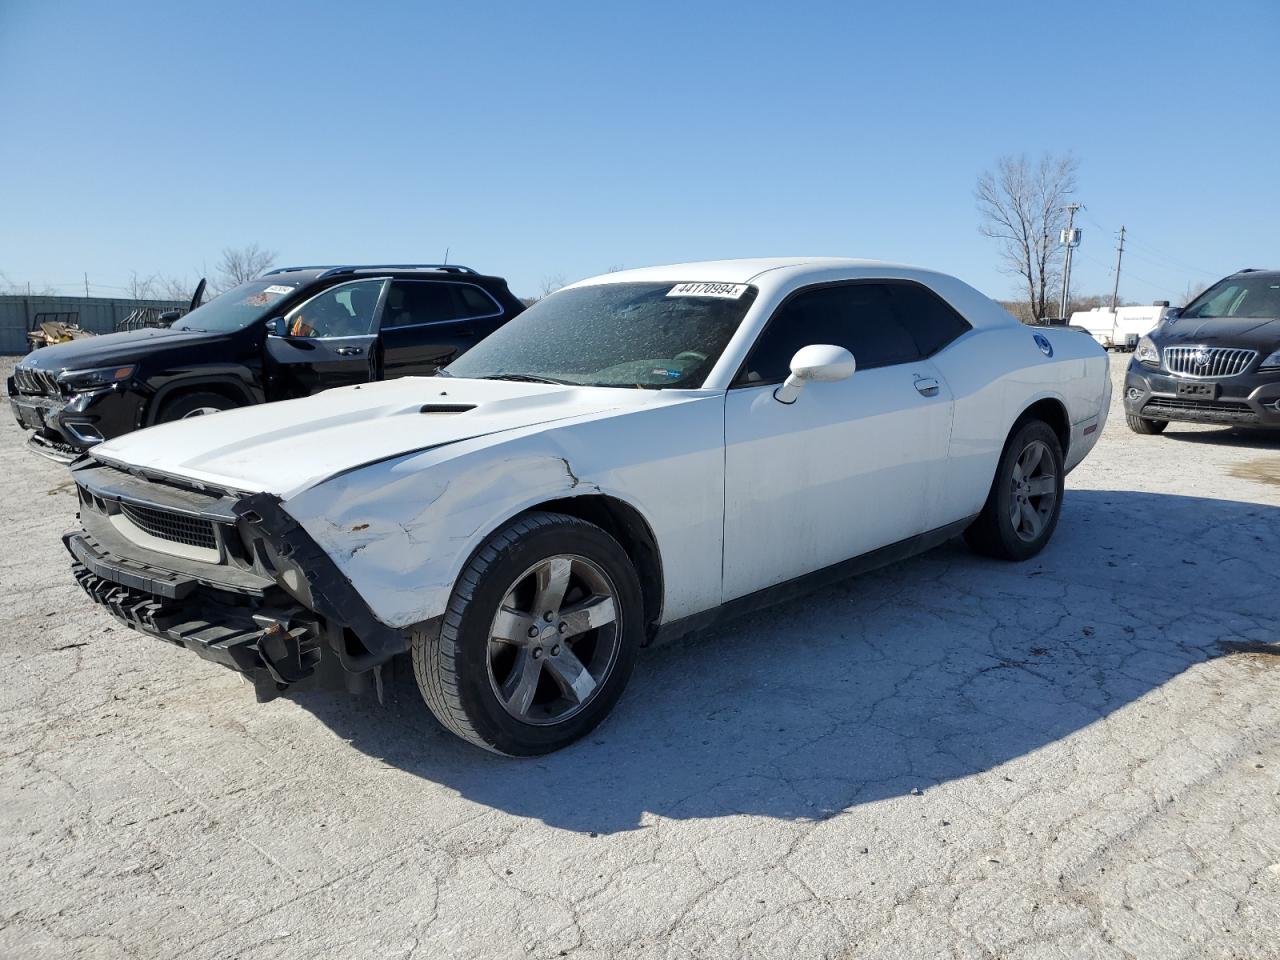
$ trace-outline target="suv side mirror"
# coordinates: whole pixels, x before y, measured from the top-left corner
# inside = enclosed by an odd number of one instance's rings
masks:
[[[158,314],[157,320],[161,322],[171,323],[182,317],[182,311],[174,309],[164,311]]]
[[[1165,315],[1165,322],[1170,323],[1176,320],[1181,315],[1183,307],[1169,308]]]
[[[793,357],[790,366],[791,373],[784,383],[774,391],[774,398],[785,404],[794,403],[802,388],[809,382],[834,382],[850,378],[856,370],[855,358],[846,348],[828,344],[803,346]]]
[[[282,317],[275,317],[267,321],[265,325],[267,336],[283,337],[285,334],[284,321]]]

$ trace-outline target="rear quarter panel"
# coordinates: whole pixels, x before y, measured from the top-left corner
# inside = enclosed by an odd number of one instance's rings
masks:
[[[950,451],[950,481],[942,492],[942,515],[958,519],[979,513],[989,491],[999,457],[1014,423],[1030,405],[1044,399],[1054,399],[1065,407],[1072,434],[1067,453],[1067,469],[1077,464],[1094,444],[1105,420],[1109,387],[1106,353],[1090,337],[1076,331],[1035,328],[1019,324],[973,331],[933,358],[953,392],[955,403]],[[1053,357],[1046,356],[1036,343],[1035,334],[1046,337],[1053,346]]]

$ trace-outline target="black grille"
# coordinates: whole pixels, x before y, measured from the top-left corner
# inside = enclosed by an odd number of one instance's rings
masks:
[[[186,545],[212,550],[217,549],[213,525],[211,521],[150,507],[121,503],[121,511],[125,517],[145,532],[157,538]]]
[[[1247,403],[1227,400],[1213,401],[1178,398],[1153,397],[1143,407],[1141,416],[1154,419],[1172,416],[1178,416],[1194,419],[1216,420],[1238,422],[1258,422],[1258,415]]]
[[[19,365],[14,369],[14,380],[19,393],[37,396],[62,396],[55,376],[52,372],[36,368]]]

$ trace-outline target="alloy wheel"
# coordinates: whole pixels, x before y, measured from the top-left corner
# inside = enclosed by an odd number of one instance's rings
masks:
[[[1011,492],[1009,504],[1009,518],[1015,533],[1022,542],[1033,542],[1038,538],[1053,514],[1058,496],[1058,478],[1054,472],[1055,464],[1047,444],[1041,440],[1033,440],[1021,452],[1014,464],[1011,479]]]
[[[487,660],[491,689],[506,711],[520,721],[538,726],[561,723],[581,711],[604,684],[618,657],[620,614],[615,586],[601,567],[583,556],[556,555],[537,562],[511,584],[490,626]]]

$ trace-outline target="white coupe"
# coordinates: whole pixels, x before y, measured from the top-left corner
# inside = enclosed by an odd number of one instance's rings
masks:
[[[433,377],[370,383],[139,431],[97,446],[72,468],[80,496],[80,527],[64,535],[76,576],[91,596],[129,624],[243,672],[264,696],[333,676],[380,689],[384,665],[408,653],[426,705],[448,729],[480,747],[516,756],[563,748],[598,725],[622,694],[640,647],[823,582],[906,557],[961,534],[982,554],[1022,561],[1043,549],[1058,522],[1065,476],[1095,445],[1107,415],[1111,390],[1105,353],[1091,338],[1070,330],[1026,327],[968,284],[929,270],[862,260],[798,258],[694,263],[618,272],[576,283],[540,301]]]

